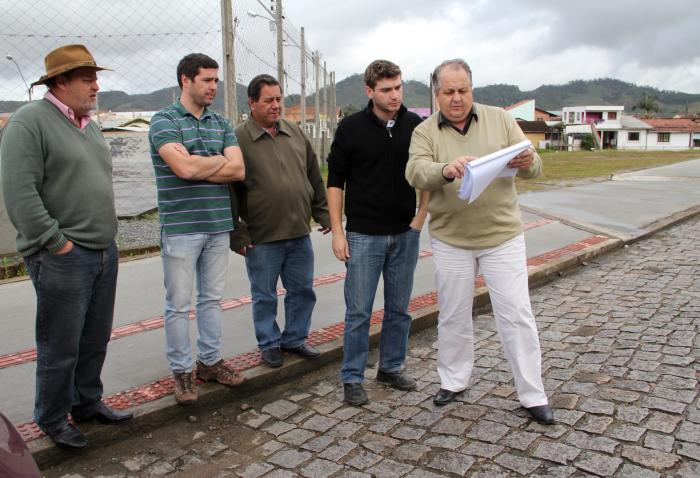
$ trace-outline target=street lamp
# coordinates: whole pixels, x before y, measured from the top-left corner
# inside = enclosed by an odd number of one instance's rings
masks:
[[[246,11],[247,15],[252,18],[261,18],[269,21],[269,27],[270,31],[275,31],[275,20],[267,16],[258,14],[251,11]]]
[[[27,90],[29,101],[30,102],[32,101],[31,96],[31,89],[28,85],[18,64],[14,59],[12,55],[7,54],[6,57],[7,60],[12,61],[15,65],[24,83]]]

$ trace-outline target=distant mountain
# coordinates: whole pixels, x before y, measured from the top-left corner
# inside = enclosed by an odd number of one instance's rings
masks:
[[[605,78],[593,80],[576,80],[563,85],[544,85],[530,91],[522,91],[515,85],[499,84],[474,88],[474,97],[477,102],[498,106],[505,106],[527,99],[535,99],[537,106],[546,110],[560,110],[565,106],[598,105],[624,105],[627,112],[631,112],[633,105],[646,95],[656,96],[663,113],[700,113],[700,94],[690,94],[681,92],[661,90],[645,86],[640,86],[614,79]],[[180,93],[179,88],[175,86],[144,94],[130,95],[121,91],[109,91],[100,93],[100,109],[116,111],[146,111],[157,110],[171,103]],[[354,74],[336,83],[336,103],[345,112],[356,111],[365,107],[367,103],[362,75]],[[410,107],[430,107],[430,88],[424,83],[413,80],[404,82],[404,103]],[[248,112],[246,88],[243,84],[236,84],[236,92],[239,112]],[[0,113],[14,111],[24,103],[15,101],[0,101]],[[221,85],[214,106],[215,110],[222,111],[224,97]],[[297,94],[285,97],[285,105],[298,104],[300,96]],[[311,95],[307,97],[307,104],[313,105],[315,99]]]
[[[686,110],[690,113],[700,113],[700,94],[692,94],[662,90],[650,87],[640,86],[614,79],[607,78],[586,81],[578,80],[562,85],[544,85],[532,91],[521,91],[519,87],[514,85],[500,84],[474,88],[474,97],[476,102],[497,106],[507,106],[528,99],[535,99],[537,106],[546,110],[561,110],[563,106],[602,105],[624,105],[626,111],[631,112],[632,106],[647,94],[656,97],[663,112],[685,114]],[[336,84],[337,105],[354,110],[362,108],[366,105],[367,99],[364,93],[364,84],[361,75],[356,74],[342,80]],[[404,82],[404,103],[410,107],[430,107],[429,86],[416,80]]]

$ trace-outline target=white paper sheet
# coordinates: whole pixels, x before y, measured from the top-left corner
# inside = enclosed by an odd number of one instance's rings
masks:
[[[518,170],[517,168],[508,168],[507,163],[516,156],[526,149],[532,146],[530,141],[526,140],[467,163],[465,170],[465,175],[458,193],[460,199],[467,199],[469,203],[474,202],[477,198],[488,186],[496,177],[505,177],[514,176]]]

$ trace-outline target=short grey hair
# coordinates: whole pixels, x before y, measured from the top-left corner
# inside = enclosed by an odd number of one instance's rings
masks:
[[[448,66],[454,69],[463,69],[467,74],[469,78],[470,84],[472,84],[472,73],[471,69],[464,59],[459,58],[454,59],[446,60],[437,66],[432,74],[432,79],[433,93],[436,94],[439,92],[441,86],[440,83],[440,75],[443,69]]]

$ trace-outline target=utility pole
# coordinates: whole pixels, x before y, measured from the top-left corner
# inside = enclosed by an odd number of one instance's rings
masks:
[[[283,23],[282,0],[275,0],[275,14],[277,49],[277,60],[278,80],[284,89],[286,83],[285,79],[283,43],[284,36],[283,27]],[[284,117],[284,97],[287,91],[283,91],[283,100],[280,106],[280,117]]]
[[[300,122],[301,127],[305,132],[306,114],[306,57],[305,34],[304,27],[301,27],[301,44],[300,48],[301,64],[301,87],[300,110],[301,121]]]
[[[337,126],[337,121],[336,110],[337,112],[336,95],[335,73],[334,71],[330,73],[330,92],[331,130],[329,137],[333,139]]]
[[[324,60],[323,65],[323,106],[322,110],[325,115],[325,132],[322,136],[322,144],[321,153],[323,158],[327,157],[326,156],[325,152],[326,144],[326,138],[328,138],[329,130],[329,120],[330,122],[328,107],[328,88],[326,63]],[[324,159],[322,162],[326,161]]]
[[[235,28],[232,10],[232,0],[221,0],[222,40],[224,67],[224,95],[225,115],[234,126],[237,124],[238,116],[237,108],[236,85],[234,42]]]
[[[319,163],[321,162],[321,148],[320,103],[320,54],[318,50],[316,50],[314,56],[315,80],[315,137],[316,153]]]

